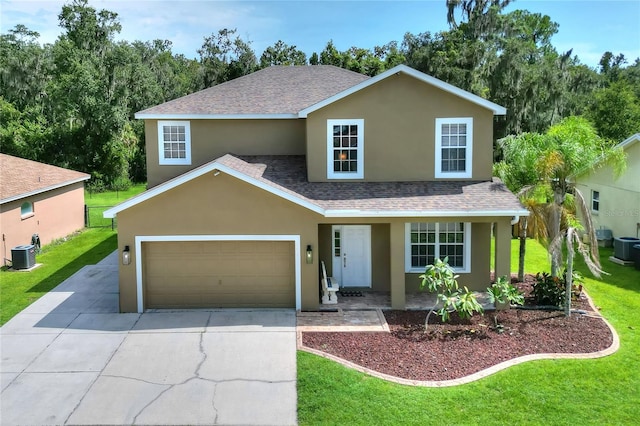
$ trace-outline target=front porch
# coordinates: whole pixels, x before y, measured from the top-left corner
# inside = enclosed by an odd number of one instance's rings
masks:
[[[377,309],[388,310],[392,309],[391,293],[383,291],[372,291],[368,289],[349,289],[348,291],[352,293],[357,293],[361,295],[345,296],[338,292],[337,304],[319,304],[318,311],[334,311],[338,309],[347,310],[368,310]],[[421,292],[406,293],[405,298],[405,310],[428,310],[436,304],[436,294],[425,291]],[[478,302],[482,305],[484,309],[493,309],[493,304],[489,302],[488,295],[486,292],[475,292]]]
[[[447,219],[452,222],[428,222],[416,223],[412,218],[384,220],[367,224],[319,224],[317,245],[320,263],[318,284],[319,296],[317,308],[312,305],[305,305],[305,310],[330,310],[334,309],[355,310],[386,309],[429,310],[435,303],[436,295],[419,289],[420,281],[419,276],[424,272],[425,264],[437,257],[448,256],[450,264],[455,267],[459,285],[482,294],[492,282],[492,276],[510,275],[511,217],[470,217]],[[335,284],[339,285],[338,304],[328,303],[331,293],[335,291]],[[334,289],[322,287],[325,270],[333,285]],[[487,296],[481,295],[478,300],[485,306]]]

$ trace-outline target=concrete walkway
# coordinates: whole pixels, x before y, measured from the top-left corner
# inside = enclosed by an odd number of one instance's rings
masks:
[[[0,329],[1,425],[88,424],[202,424],[287,425],[296,423],[296,319],[294,310],[206,310],[124,314],[118,314],[117,252],[99,264],[84,268],[20,313]]]

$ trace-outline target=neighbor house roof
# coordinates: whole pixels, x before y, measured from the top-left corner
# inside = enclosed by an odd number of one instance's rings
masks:
[[[326,217],[437,217],[482,216],[526,216],[529,212],[522,207],[517,198],[499,180],[485,181],[375,182],[307,182],[305,156],[246,156],[238,157],[228,154],[155,187],[108,210],[103,214],[110,219],[119,212],[125,210],[207,173],[223,172],[311,210]]]
[[[90,179],[90,175],[76,171],[20,158],[5,154],[0,154],[0,204],[16,200]]]
[[[310,113],[397,74],[402,73],[492,111],[496,115],[506,115],[506,108],[478,96],[404,65],[399,65],[372,78],[364,75],[329,65],[316,65],[314,66],[273,66],[139,112],[135,116],[140,119],[159,119],[174,118],[205,119],[294,118],[305,118]]]

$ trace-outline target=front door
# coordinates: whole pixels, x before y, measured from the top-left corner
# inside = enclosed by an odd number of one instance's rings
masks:
[[[371,227],[368,225],[343,225],[343,226],[333,226],[334,242],[334,247],[333,276],[338,279],[342,287],[371,287]]]

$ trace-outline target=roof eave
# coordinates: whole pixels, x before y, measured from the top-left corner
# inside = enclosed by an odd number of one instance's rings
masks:
[[[636,133],[618,144],[619,145],[615,146],[623,149],[627,149],[630,146],[639,141],[640,141],[640,133]]]
[[[434,217],[510,217],[529,216],[529,211],[525,209],[509,210],[439,210],[351,210],[329,209],[325,211],[324,216],[333,218],[340,217],[356,218],[357,217],[425,217],[429,218]]]
[[[310,201],[279,188],[268,184],[220,163],[216,160],[153,188],[116,206],[104,211],[103,218],[113,218],[120,212],[203,175],[215,171],[219,171],[234,177],[328,218],[343,217],[503,217],[528,216],[529,212],[525,209],[485,210],[369,210],[347,209],[326,209]]]
[[[134,114],[136,119],[172,120],[177,119],[229,119],[233,120],[235,119],[239,120],[254,119],[297,119],[299,118],[298,114],[293,113],[273,114],[173,114],[147,113],[142,112]]]
[[[60,188],[84,181],[89,180],[91,176],[87,175],[80,178],[68,181],[31,191],[14,196],[5,198],[0,200],[0,204],[4,204],[10,202],[22,199]]]

